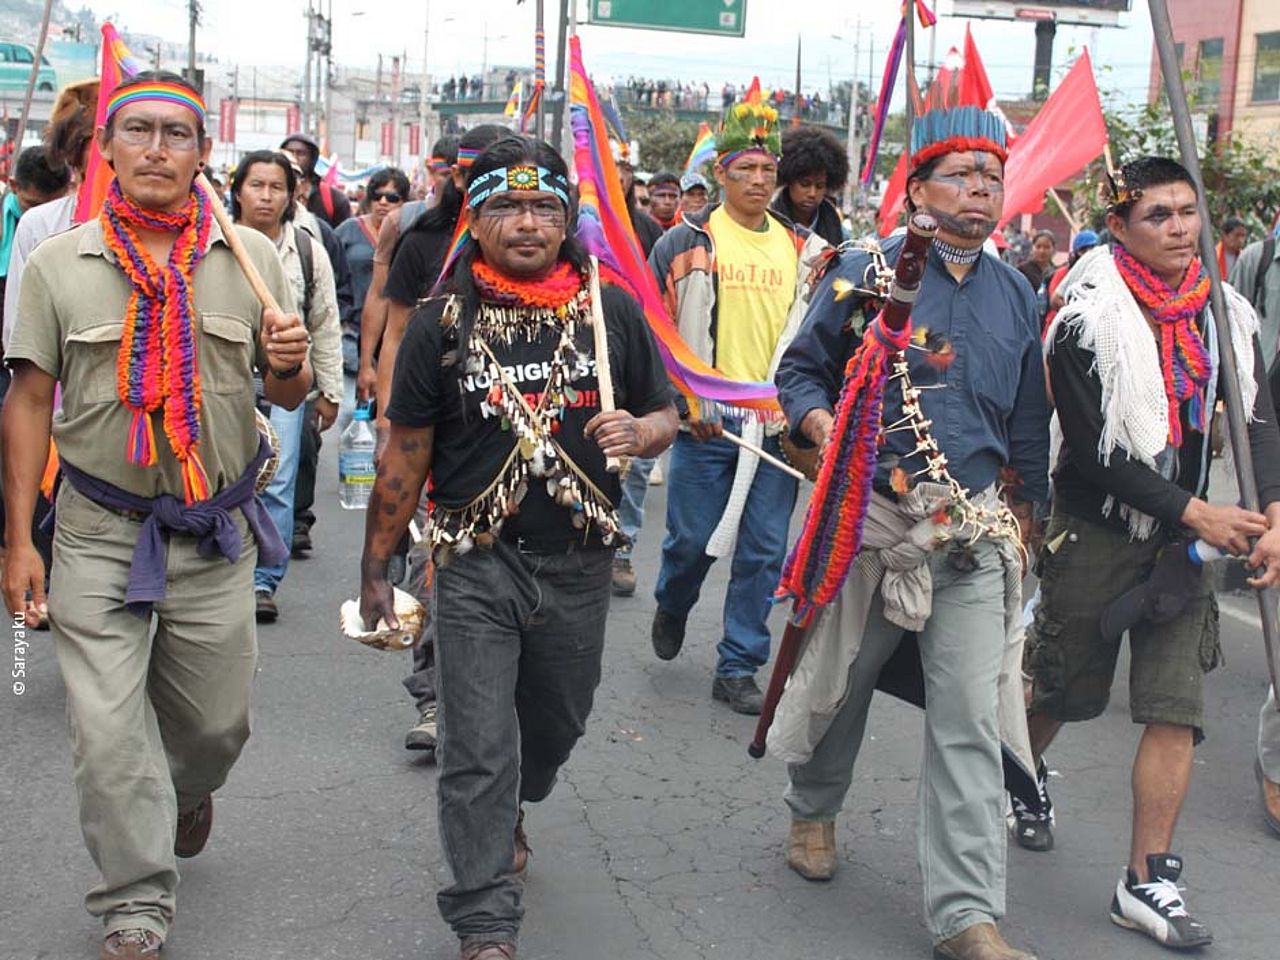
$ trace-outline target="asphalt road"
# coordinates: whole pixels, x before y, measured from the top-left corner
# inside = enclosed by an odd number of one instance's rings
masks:
[[[915,856],[915,787],[921,749],[921,714],[888,698],[877,698],[851,798],[838,825],[839,871],[829,885],[808,884],[785,868],[784,771],[775,760],[751,761],[744,750],[753,723],[709,699],[725,567],[718,565],[692,618],[686,650],[671,664],[654,659],[647,639],[666,488],[651,490],[650,523],[638,548],[639,594],[612,607],[604,678],[589,729],[549,801],[530,809],[527,825],[533,850],[521,950],[523,960],[699,960],[878,960],[929,956]],[[215,830],[205,853],[184,865],[177,920],[163,954],[169,960],[450,960],[457,947],[435,910],[434,895],[446,880],[437,835],[433,769],[401,746],[415,711],[399,684],[409,657],[372,651],[341,639],[336,626],[338,602],[355,590],[362,515],[338,508],[333,443],[324,452],[315,555],[294,565],[280,595],[281,621],[261,631],[254,734],[217,803]],[[1261,822],[1253,770],[1257,715],[1267,681],[1256,616],[1247,598],[1225,597],[1221,622],[1227,662],[1208,681],[1208,739],[1200,749],[1180,835],[1190,905],[1218,934],[1206,956],[1229,960],[1274,960],[1280,937],[1280,842]],[[80,904],[96,873],[79,836],[60,680],[46,633],[30,649],[24,695],[0,690],[0,723],[6,734],[0,788],[0,959],[96,958],[101,930]],[[1010,849],[1008,938],[1050,960],[1167,957],[1162,948],[1107,922],[1110,893],[1126,858],[1130,810],[1127,773],[1138,731],[1129,721],[1123,675],[1105,716],[1064,732],[1050,755],[1059,818],[1057,850],[1046,855]]]

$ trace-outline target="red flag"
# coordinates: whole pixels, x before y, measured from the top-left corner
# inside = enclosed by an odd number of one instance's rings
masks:
[[[1038,211],[1043,208],[1046,191],[1079,172],[1102,153],[1107,140],[1107,132],[1087,48],[1013,146],[1005,167],[1005,200],[1000,227],[1019,214]]]
[[[904,150],[886,187],[878,215],[880,236],[884,237],[892,233],[905,207],[908,152]]]
[[[990,110],[995,104],[995,94],[968,25],[966,25],[966,32],[963,59],[963,67],[959,79],[960,103],[979,105]]]

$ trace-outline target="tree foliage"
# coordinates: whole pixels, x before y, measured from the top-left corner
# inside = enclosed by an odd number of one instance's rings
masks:
[[[639,143],[638,167],[650,173],[665,170],[681,173],[697,138],[698,124],[690,121],[677,120],[673,112],[626,111],[624,117],[628,135]]]
[[[1233,132],[1199,152],[1209,208],[1215,231],[1228,216],[1238,216],[1248,224],[1251,237],[1257,237],[1270,227],[1280,209],[1280,162],[1260,145],[1244,140]],[[1166,99],[1162,98],[1156,103],[1117,109],[1104,109],[1113,159],[1118,165],[1146,154],[1179,158],[1180,154]],[[1107,200],[1104,162],[1100,158],[1087,169],[1082,186],[1075,194],[1076,207],[1085,209],[1085,219],[1095,225],[1101,225]]]

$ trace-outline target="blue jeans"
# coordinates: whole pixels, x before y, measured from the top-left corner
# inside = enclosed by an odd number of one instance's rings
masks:
[[[758,467],[739,526],[724,606],[722,639],[718,645],[717,676],[728,678],[752,676],[769,658],[771,636],[766,622],[785,556],[790,520],[798,489],[797,481],[762,461]],[[705,549],[728,501],[737,464],[738,448],[724,439],[700,442],[681,431],[672,449],[668,471],[667,530],[655,595],[659,608],[683,620],[697,601],[703,581],[713,562]],[[777,438],[766,438],[764,449],[775,456],[782,456]]]
[[[276,473],[261,497],[285,544],[292,543],[294,525],[294,505],[302,435],[305,415],[305,404],[300,404],[296,410],[290,411],[273,403],[270,408],[270,421],[279,439],[278,464]],[[255,590],[263,590],[274,594],[288,569],[288,556],[278,565],[256,567],[254,573]]]
[[[616,550],[619,556],[630,556],[644,520],[644,500],[648,487],[650,474],[656,462],[656,458],[634,458],[631,462],[627,475],[622,484],[622,493],[618,511],[623,532],[629,544]]]

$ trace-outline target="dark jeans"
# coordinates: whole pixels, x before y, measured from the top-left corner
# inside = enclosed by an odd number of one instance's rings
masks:
[[[302,434],[294,499],[294,530],[309,531],[317,519],[311,508],[314,506],[318,458],[322,443],[314,401],[307,403]],[[283,537],[289,542],[287,531],[281,531]]]
[[[540,801],[551,792],[558,770],[583,732],[601,674],[601,660],[610,594],[612,550],[589,550],[557,555],[524,554],[502,540],[491,549],[475,549],[436,570],[436,647],[440,735],[438,792],[441,839],[454,882],[437,896],[440,913],[463,942],[515,941],[522,916],[522,881],[513,874],[514,830],[520,803]]]

